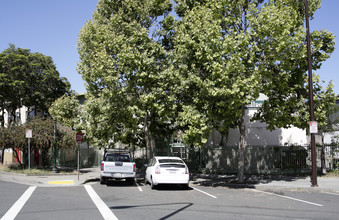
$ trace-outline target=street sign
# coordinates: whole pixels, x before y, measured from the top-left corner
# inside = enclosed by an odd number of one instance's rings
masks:
[[[318,133],[318,125],[317,121],[310,121],[309,123],[310,129],[310,133]]]
[[[30,129],[26,129],[26,138],[32,138],[32,130]]]
[[[80,144],[83,142],[83,135],[81,131],[80,131],[76,133],[76,141],[79,145]]]

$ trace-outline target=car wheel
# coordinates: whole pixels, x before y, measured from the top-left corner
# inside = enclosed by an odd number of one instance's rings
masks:
[[[184,184],[183,187],[184,190],[188,190],[189,188],[189,184]]]
[[[100,180],[100,184],[102,184],[102,185],[106,183],[106,179],[103,177],[101,177]]]
[[[156,185],[154,185],[152,177],[151,177],[150,181],[151,189],[156,189]]]

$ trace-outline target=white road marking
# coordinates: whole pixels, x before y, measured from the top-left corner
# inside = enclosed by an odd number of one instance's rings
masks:
[[[91,186],[92,185],[84,185],[84,186],[90,197],[95,204],[99,210],[101,214],[105,220],[118,220],[118,219],[105,203],[104,203]]]
[[[208,193],[196,188],[191,186],[192,189],[193,187],[193,189],[205,194],[213,198],[217,198],[217,197]]]
[[[281,197],[283,198],[292,200],[305,203],[313,205],[322,207],[324,205],[320,204],[311,202],[299,199],[298,199],[291,197],[281,195],[273,193],[262,191],[254,189],[251,189],[254,191],[270,195]]]
[[[326,194],[334,195],[339,196],[339,194],[337,193],[323,192]]]
[[[25,204],[32,194],[37,187],[38,186],[30,186],[24,193],[13,205],[1,219],[2,220],[11,220],[15,218]]]
[[[143,191],[138,183],[136,181],[137,188],[138,186],[139,191]]]

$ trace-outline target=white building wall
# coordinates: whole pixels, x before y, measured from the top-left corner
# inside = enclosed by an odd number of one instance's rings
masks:
[[[24,106],[22,107],[21,108],[16,110],[16,114],[20,113],[20,117],[19,124],[23,124],[26,123],[27,119],[27,114],[28,108]],[[9,116],[7,111],[5,110],[4,118],[5,124],[5,126],[7,126],[9,122],[8,117]]]
[[[326,132],[324,135],[324,144],[330,144],[335,141],[335,140],[337,136],[338,138],[336,141],[339,141],[339,136],[339,131],[335,131],[333,132]]]
[[[266,129],[267,125],[258,121],[250,121],[251,118],[257,110],[256,108],[250,108],[246,110],[245,126],[246,130],[246,139],[247,145],[252,146],[292,146],[290,145],[306,146],[308,142],[306,130],[301,129],[293,127],[287,129],[283,128],[277,128],[272,131]],[[234,129],[230,129],[229,133],[228,138],[223,141],[226,146],[237,146],[239,143],[240,134],[238,128]],[[222,139],[221,135],[217,132],[213,131],[206,145],[220,145]]]

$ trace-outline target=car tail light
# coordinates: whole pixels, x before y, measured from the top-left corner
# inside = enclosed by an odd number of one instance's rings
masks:
[[[189,174],[189,170],[187,166],[185,166],[185,174]]]
[[[104,169],[104,163],[101,163],[101,171],[105,170]]]
[[[160,174],[160,168],[161,167],[157,166],[155,168],[155,174]]]
[[[136,164],[134,164],[133,171],[134,172],[136,172]]]

